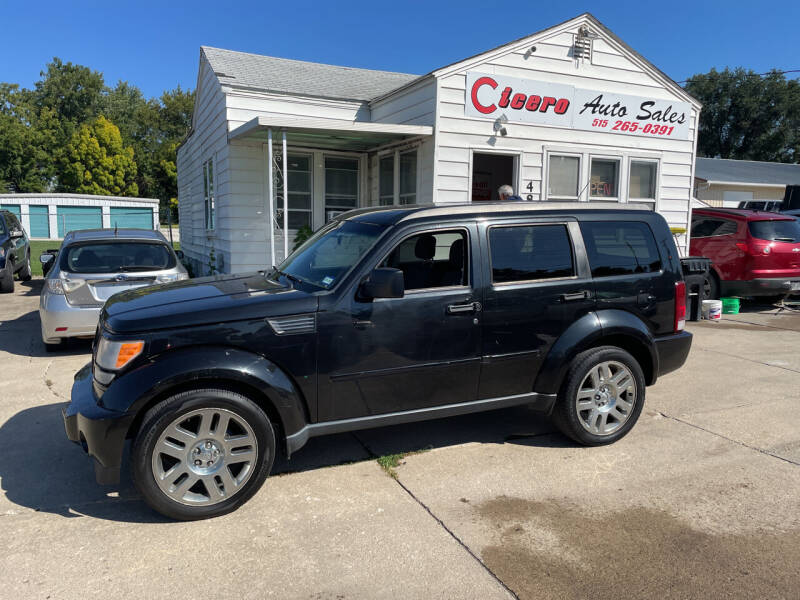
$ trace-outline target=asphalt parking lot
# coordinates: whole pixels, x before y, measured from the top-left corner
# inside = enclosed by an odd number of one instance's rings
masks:
[[[148,509],[138,497],[126,472],[118,488],[97,487],[89,459],[65,437],[59,410],[68,397],[73,373],[89,360],[89,342],[71,344],[63,353],[46,354],[40,338],[37,308],[41,279],[0,297],[0,521],[0,597],[5,598],[336,598],[797,598],[800,587],[800,347],[800,312],[753,308],[717,323],[689,323],[696,340],[687,366],[648,389],[646,408],[631,434],[613,446],[590,449],[577,447],[555,432],[548,421],[522,408],[313,439],[236,514],[197,523],[170,523]],[[376,458],[420,449],[385,471]]]

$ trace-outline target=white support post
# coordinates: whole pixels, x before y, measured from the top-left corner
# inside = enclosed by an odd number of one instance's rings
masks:
[[[283,172],[282,176],[283,186],[283,219],[284,261],[288,256],[288,177],[288,170],[287,139],[286,132],[285,129],[282,133],[282,166]]]
[[[268,164],[268,223],[270,243],[270,266],[276,265],[275,256],[274,227],[273,221],[274,217],[273,176],[273,158],[272,129],[268,128],[267,160]]]

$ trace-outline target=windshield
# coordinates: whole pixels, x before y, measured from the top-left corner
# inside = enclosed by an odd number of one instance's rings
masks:
[[[67,247],[61,254],[60,266],[61,270],[74,273],[109,273],[139,271],[151,271],[169,269],[175,267],[175,259],[167,246],[161,243],[133,242],[99,242],[78,244]]]
[[[372,246],[385,229],[381,226],[349,221],[335,221],[325,226],[288,257],[277,269],[304,283],[309,283],[323,289],[330,289],[351,270]],[[280,276],[277,272],[274,277]]]
[[[751,235],[755,238],[773,241],[796,242],[800,242],[800,222],[795,219],[790,220],[774,220],[752,221],[748,224]]]

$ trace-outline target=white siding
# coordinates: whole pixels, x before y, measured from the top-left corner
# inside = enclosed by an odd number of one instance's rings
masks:
[[[438,118],[436,125],[436,149],[434,201],[438,203],[470,202],[471,156],[473,151],[509,152],[519,157],[518,179],[513,184],[523,197],[530,193],[535,201],[543,198],[544,158],[547,149],[569,148],[579,152],[594,150],[631,155],[639,152],[659,158],[661,166],[658,209],[672,225],[685,227],[689,218],[696,112],[692,109],[689,140],[669,140],[513,122],[506,124],[508,136],[494,137],[492,120],[465,116],[466,71],[475,70],[485,73],[571,85],[582,88],[677,101],[686,101],[652,72],[647,71],[617,48],[616,44],[601,38],[593,40],[593,62],[578,64],[570,57],[574,31],[564,31],[538,38],[533,37],[522,47],[502,53],[489,53],[484,61],[474,60],[455,71],[445,73],[437,80]],[[533,191],[527,191],[531,182]]]
[[[226,90],[226,115],[229,122],[229,131],[259,116],[283,116],[291,118],[298,118],[307,117],[316,119],[325,118],[355,121],[370,121],[369,107],[365,102],[318,99],[318,98],[289,97],[264,93],[235,90]]]
[[[181,248],[192,264],[197,276],[209,273],[209,257],[212,247],[217,260],[217,269],[221,272],[230,272],[229,266],[231,257],[228,239],[219,233],[225,227],[219,213],[227,213],[225,208],[229,201],[225,195],[229,174],[228,162],[227,125],[225,114],[225,97],[217,80],[205,59],[201,58],[193,121],[193,132],[178,150],[177,163]],[[205,226],[205,213],[203,193],[202,163],[212,157],[215,163],[216,215],[216,231],[207,232]]]
[[[371,118],[373,122],[379,122],[399,124],[424,125],[434,126],[435,122],[436,96],[436,80],[431,77],[406,89],[371,104]]]

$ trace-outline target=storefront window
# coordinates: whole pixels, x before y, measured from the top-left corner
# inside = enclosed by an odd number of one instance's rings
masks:
[[[394,204],[394,161],[395,159],[394,152],[380,159],[379,164],[379,204],[385,206]]]
[[[565,199],[578,200],[578,190],[580,159],[575,156],[550,155],[549,162],[548,189],[548,199]]]
[[[326,221],[329,220],[329,211],[347,211],[358,207],[359,183],[359,162],[358,158],[336,157],[327,156],[325,160],[325,199]]]
[[[618,198],[619,160],[614,159],[596,158],[591,159],[590,179],[589,194],[591,198],[614,199]]]
[[[412,204],[416,203],[417,165],[417,150],[400,154],[400,179],[399,204]]]
[[[311,167],[312,163],[310,156],[289,154],[287,163],[288,195],[289,212],[288,217],[288,225],[290,230],[296,230],[304,226],[311,227],[312,201],[311,185],[312,177]],[[276,201],[276,208],[283,210],[283,182],[281,177],[282,173],[279,170]],[[282,160],[278,156],[278,161]]]
[[[649,161],[631,160],[630,166],[629,187],[629,198],[643,200],[655,200],[657,168],[657,163],[653,161]]]

